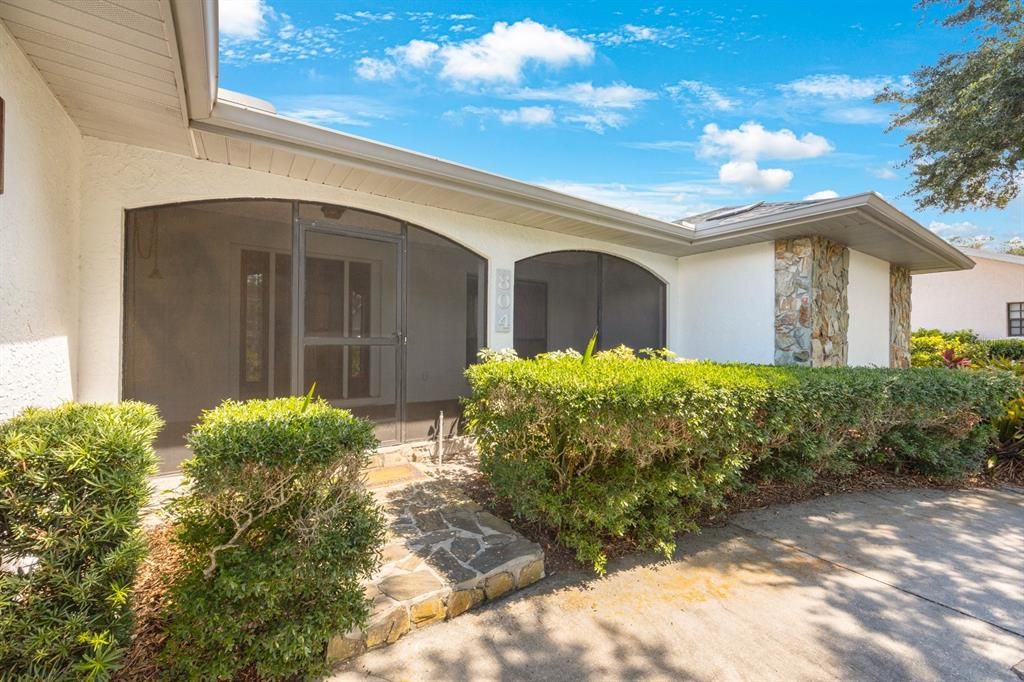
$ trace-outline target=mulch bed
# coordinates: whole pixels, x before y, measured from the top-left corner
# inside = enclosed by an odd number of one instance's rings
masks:
[[[171,540],[172,528],[167,524],[162,524],[148,530],[147,535],[149,554],[138,570],[133,588],[133,604],[135,624],[131,642],[122,667],[113,677],[119,682],[140,682],[161,679],[161,669],[159,665],[159,656],[166,640],[164,610],[167,603],[166,585],[168,577],[174,574],[180,561],[180,552]]]

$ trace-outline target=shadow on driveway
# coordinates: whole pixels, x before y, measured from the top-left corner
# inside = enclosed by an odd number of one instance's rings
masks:
[[[683,538],[672,562],[637,556],[614,562],[604,579],[581,573],[557,575],[504,601],[413,634],[390,647],[370,652],[341,669],[332,680],[578,680],[591,679],[688,680],[1018,680],[1011,670],[1024,656],[1024,492],[982,490],[948,491],[920,490],[850,494],[743,514],[728,525]]]

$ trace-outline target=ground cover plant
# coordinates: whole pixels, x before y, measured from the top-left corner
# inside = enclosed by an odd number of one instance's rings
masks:
[[[156,471],[152,442],[162,424],[154,407],[136,402],[124,402],[117,405],[67,404],[51,409],[29,408],[0,426],[0,559],[19,564],[20,570],[0,570],[0,676],[4,679],[106,679],[120,664],[132,628],[131,584],[146,547],[140,531],[141,510],[149,496],[148,477]]]
[[[962,372],[939,368],[896,370],[864,368],[818,369],[667,362],[658,358],[641,359],[621,349],[588,357],[564,353],[525,361],[501,355],[466,371],[474,392],[465,405],[469,428],[477,439],[482,469],[497,494],[504,498],[517,516],[555,528],[560,541],[573,549],[580,559],[603,571],[609,544],[625,538],[641,547],[670,554],[677,531],[695,528],[696,519],[721,505],[724,495],[756,480],[811,480],[821,473],[851,473],[860,467],[884,465],[896,470],[955,477],[984,467],[994,431],[991,421],[1002,413],[1005,403],[1020,392],[1020,381],[1013,373],[996,370]]]
[[[365,622],[369,609],[360,582],[378,566],[384,534],[383,518],[372,497],[359,485],[369,450],[376,446],[372,425],[318,399],[295,397],[244,402],[227,401],[204,415],[187,439],[195,456],[182,465],[189,489],[170,506],[180,569],[170,585],[163,663],[168,677],[191,679],[230,679],[244,674],[271,679],[312,677],[325,671],[328,638]]]

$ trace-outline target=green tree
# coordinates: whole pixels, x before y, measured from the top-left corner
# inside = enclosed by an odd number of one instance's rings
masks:
[[[915,197],[918,208],[935,207],[948,212],[968,208],[1004,207],[1019,194],[1024,167],[1024,0],[969,0],[965,3],[936,0],[920,0],[918,9],[939,3],[956,5],[956,10],[940,22],[946,28],[970,27],[977,45],[970,51],[943,55],[935,65],[919,68],[907,84],[888,87],[878,95],[875,101],[899,103],[900,109],[891,119],[889,130],[906,127],[911,130],[905,141],[912,151],[903,165],[911,168],[914,183],[908,193]]]

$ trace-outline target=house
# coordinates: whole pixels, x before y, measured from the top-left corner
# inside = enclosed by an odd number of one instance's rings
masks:
[[[945,272],[915,275],[913,279],[912,313],[911,320],[913,329],[925,328],[949,331],[968,329],[975,331],[981,338],[992,339],[1024,336],[1024,257],[972,248],[961,248],[962,252],[974,261],[975,267],[967,272]]]
[[[462,372],[480,347],[516,347],[523,355],[584,344],[596,328],[600,346],[663,347],[687,357],[769,364],[905,366],[908,362],[910,274],[968,269],[972,261],[873,193],[816,201],[749,204],[668,223],[439,159],[279,116],[268,102],[218,89],[216,0],[135,0],[131,3],[0,0],[0,95],[6,100],[4,181],[0,210],[0,419],[30,404],[135,399],[156,403],[168,425],[159,442],[163,469],[171,471],[186,454],[181,439],[200,412],[223,399],[304,393],[314,381],[322,396],[375,421],[383,443],[410,443],[430,437],[442,412],[452,418],[467,387]]]

